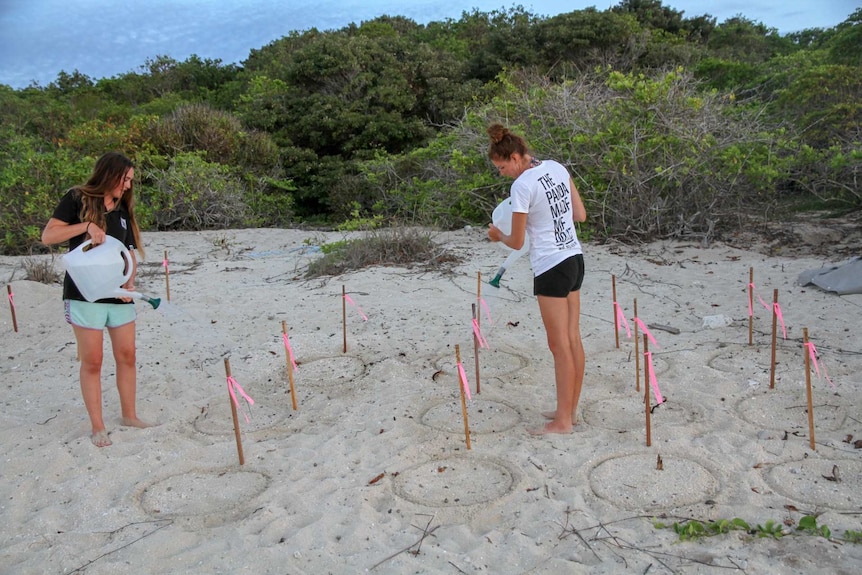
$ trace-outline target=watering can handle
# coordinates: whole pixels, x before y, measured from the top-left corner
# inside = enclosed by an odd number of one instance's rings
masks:
[[[134,263],[131,256],[130,252],[126,246],[122,244],[121,255],[125,261],[125,266],[122,285],[125,285],[127,281],[131,278],[133,271]]]
[[[124,285],[131,278],[133,271],[133,262],[132,257],[127,247],[118,240],[116,241],[119,245],[120,254],[124,261],[125,265],[123,277],[121,285]],[[88,250],[99,246],[93,245],[92,239],[86,239],[80,246],[83,252]],[[112,236],[106,236],[114,239]]]

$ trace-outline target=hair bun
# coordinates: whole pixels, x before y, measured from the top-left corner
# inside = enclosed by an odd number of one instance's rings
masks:
[[[508,133],[508,129],[498,123],[490,125],[487,129],[487,133],[492,143],[497,144],[501,142]]]

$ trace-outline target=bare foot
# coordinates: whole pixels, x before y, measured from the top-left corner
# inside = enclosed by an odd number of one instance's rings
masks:
[[[103,429],[97,432],[93,432],[91,436],[91,440],[93,444],[97,447],[106,447],[112,445],[112,441],[109,439],[107,431]]]
[[[556,411],[546,411],[541,413],[541,414],[545,419],[552,420],[556,419]],[[573,412],[572,421],[573,419],[573,424],[577,424],[577,420],[575,415]]]
[[[571,434],[573,430],[571,427],[566,428],[559,426],[552,421],[539,428],[528,428],[527,431],[530,435],[539,436],[549,434]]]
[[[121,425],[129,427],[146,428],[155,426],[155,424],[148,423],[141,420],[137,418],[132,418],[122,417],[120,420]]]

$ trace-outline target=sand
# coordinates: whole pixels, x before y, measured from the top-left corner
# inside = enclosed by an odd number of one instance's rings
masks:
[[[145,233],[149,259],[142,263],[137,289],[164,301],[157,311],[138,301],[138,414],[159,426],[142,430],[120,426],[113,360],[106,343],[103,379],[105,414],[113,446],[94,448],[78,385],[75,338],[63,320],[61,287],[23,280],[22,258],[0,257],[0,275],[12,289],[19,332],[14,332],[8,304],[2,314],[2,479],[0,483],[0,572],[20,574],[209,573],[300,574],[347,573],[856,573],[862,570],[862,545],[842,541],[847,531],[862,531],[862,451],[852,443],[862,436],[862,343],[858,332],[862,295],[839,296],[795,283],[798,273],[837,261],[818,255],[769,256],[719,243],[655,243],[636,249],[585,243],[587,274],[582,293],[582,328],[588,363],[576,434],[535,438],[527,434],[554,405],[553,370],[525,256],[514,263],[497,290],[487,284],[507,254],[486,240],[483,229],[435,233],[435,240],[462,260],[448,269],[376,267],[324,279],[304,279],[305,266],[320,255],[319,244],[344,238],[343,233],[261,229],[192,233]],[[622,328],[617,346],[613,318],[612,276],[619,304],[631,325],[634,306],[656,340],[650,348],[656,381],[667,402],[652,409],[647,447],[643,379],[635,373],[635,345]],[[687,542],[653,522],[738,518],[754,527],[776,521],[787,533],[779,539],[740,531]],[[756,300],[749,345],[748,283],[753,268],[755,294],[771,305],[776,288],[788,338],[778,335],[772,372],[772,313]],[[237,409],[245,464],[240,465],[227,387],[225,357],[233,377],[254,401]],[[818,350],[820,374],[810,371],[816,448],[810,448],[803,328]],[[490,348],[479,350],[479,394],[471,319],[481,272],[480,326]],[[471,446],[467,449],[455,348],[473,392],[467,406]],[[293,375],[298,410],[292,408],[282,321],[298,366]],[[795,531],[807,513],[831,530],[832,539]],[[171,298],[167,301],[162,255],[168,251]]]

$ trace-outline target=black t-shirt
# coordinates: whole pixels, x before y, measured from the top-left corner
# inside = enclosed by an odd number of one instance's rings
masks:
[[[120,241],[131,250],[137,248],[129,219],[128,211],[123,203],[119,202],[115,208],[106,214],[107,233]],[[52,217],[69,224],[77,224],[82,222],[80,216],[83,206],[80,192],[72,188],[61,199],[54,211]],[[86,301],[67,272],[64,281],[63,299],[69,299],[81,301]],[[70,238],[69,243],[69,251],[74,250],[86,240],[86,233]],[[98,299],[98,303],[133,303],[123,301],[117,298]]]

